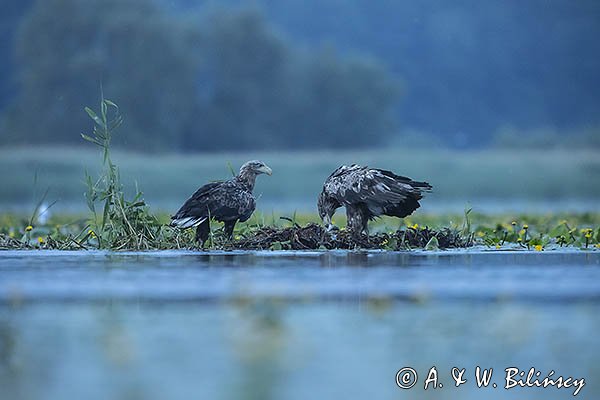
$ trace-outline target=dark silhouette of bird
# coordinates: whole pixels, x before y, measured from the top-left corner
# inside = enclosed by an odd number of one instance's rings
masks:
[[[347,227],[354,234],[368,234],[368,222],[382,215],[393,216],[402,218],[412,214],[420,205],[418,201],[422,199],[423,193],[432,190],[430,183],[414,181],[409,178],[397,175],[390,171],[365,167],[354,164],[350,166],[344,165],[338,168],[327,178],[318,199],[318,209],[320,217],[328,230],[336,229],[331,220],[337,208],[345,207],[347,216]]]
[[[196,239],[203,248],[209,236],[211,219],[224,223],[224,230],[227,237],[232,238],[235,225],[238,221],[243,222],[249,219],[256,207],[256,200],[253,193],[256,177],[262,173],[272,175],[272,170],[261,161],[253,160],[242,165],[238,175],[229,180],[209,183],[199,188],[181,207],[171,218],[171,226],[184,229],[196,226]]]

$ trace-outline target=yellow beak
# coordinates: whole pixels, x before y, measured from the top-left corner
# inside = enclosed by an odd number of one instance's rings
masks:
[[[272,175],[272,169],[269,167],[265,165],[258,169],[258,171],[266,174],[270,176]]]

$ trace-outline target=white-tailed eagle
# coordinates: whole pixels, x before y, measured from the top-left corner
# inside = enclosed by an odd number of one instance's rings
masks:
[[[228,238],[232,237],[234,228],[237,221],[244,222],[249,219],[256,207],[256,200],[253,194],[256,176],[263,173],[271,175],[273,171],[267,165],[260,161],[255,160],[246,162],[241,167],[238,175],[228,181],[212,182],[207,184],[198,189],[181,207],[171,218],[171,226],[177,227],[181,229],[196,227],[196,239],[203,247],[210,234],[210,218],[224,223],[225,234]]]
[[[318,209],[320,217],[328,230],[335,228],[330,220],[338,207],[346,207],[347,221],[347,227],[355,234],[368,233],[368,222],[382,215],[393,216],[401,218],[406,217],[420,207],[419,200],[423,198],[423,193],[432,190],[430,183],[414,181],[409,178],[397,175],[390,171],[365,167],[354,164],[350,166],[344,165],[338,168],[327,178],[318,199]]]

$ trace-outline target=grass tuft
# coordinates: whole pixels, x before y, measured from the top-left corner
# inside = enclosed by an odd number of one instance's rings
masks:
[[[164,228],[150,212],[141,191],[137,190],[132,199],[126,199],[120,177],[119,169],[112,161],[110,151],[111,141],[114,133],[123,121],[118,105],[102,96],[99,114],[87,106],[85,110],[94,123],[93,130],[91,135],[82,134],[82,138],[100,147],[102,151],[103,167],[99,177],[95,180],[86,172],[86,180],[87,188],[86,195],[87,205],[91,214],[88,229],[81,241],[90,242],[100,249],[123,250],[145,250],[160,247],[165,238],[163,232]]]

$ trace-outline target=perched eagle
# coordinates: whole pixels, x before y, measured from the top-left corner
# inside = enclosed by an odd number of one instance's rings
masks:
[[[241,166],[239,174],[230,180],[208,183],[197,190],[181,207],[172,218],[171,226],[184,229],[196,226],[196,239],[202,247],[210,235],[210,218],[224,223],[225,234],[228,238],[232,237],[234,228],[237,221],[243,222],[249,219],[255,209],[256,201],[253,192],[256,176],[263,173],[271,175],[273,171],[267,165],[259,161],[255,160],[247,162]]]
[[[365,167],[354,164],[350,166],[344,165],[335,170],[326,180],[318,199],[318,209],[320,217],[329,230],[335,228],[330,220],[338,207],[346,206],[348,228],[355,234],[368,233],[367,222],[383,215],[404,218],[420,207],[419,201],[423,196],[423,192],[432,190],[431,185],[426,182],[418,182],[402,176],[397,175],[390,171]]]

